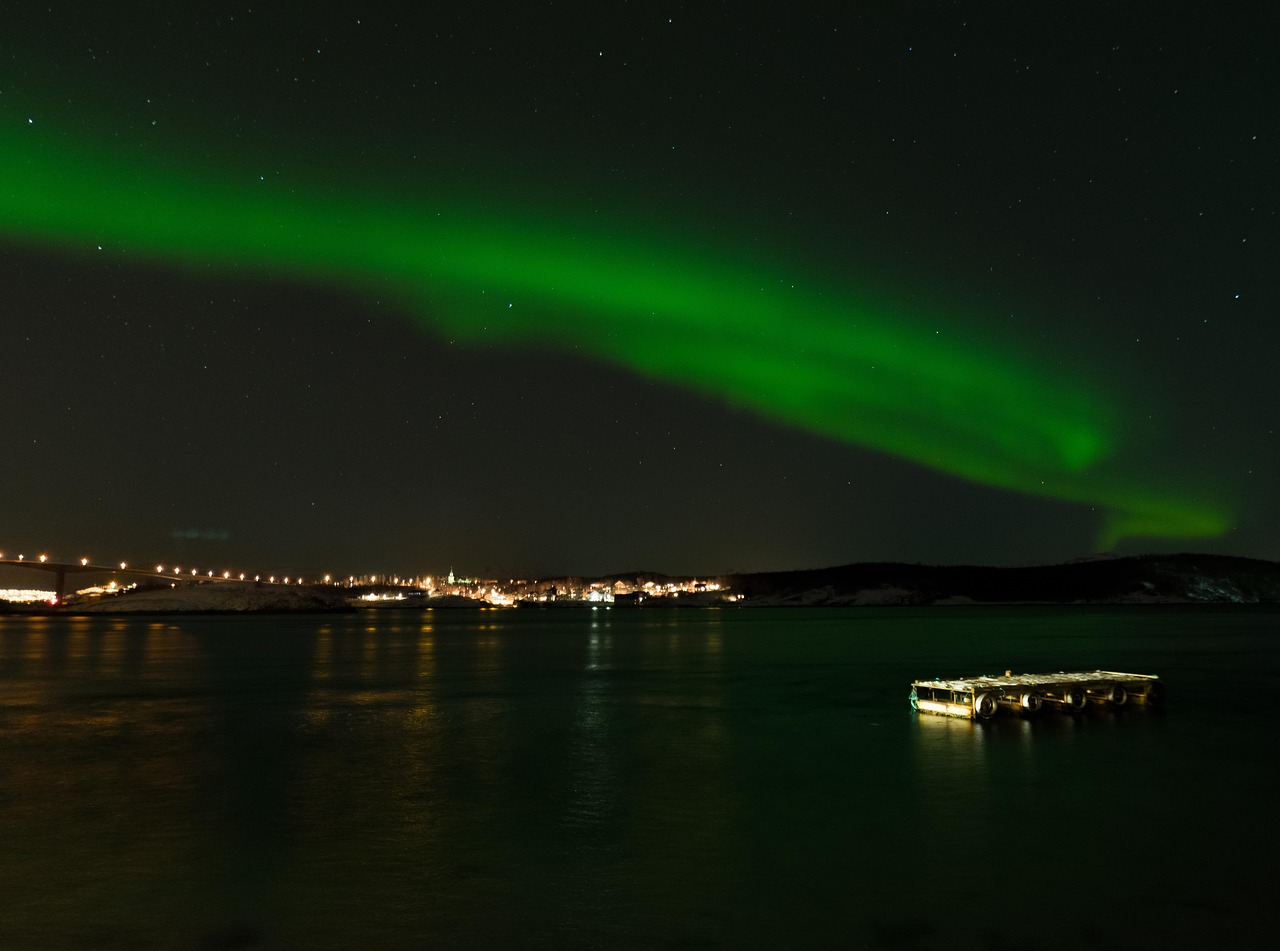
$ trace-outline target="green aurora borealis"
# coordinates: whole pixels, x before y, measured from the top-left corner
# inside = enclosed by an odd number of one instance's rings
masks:
[[[445,186],[440,201],[315,186],[283,192],[270,183],[177,162],[166,163],[45,136],[37,125],[12,126],[0,139],[0,229],[13,239],[87,253],[120,254],[185,266],[212,266],[329,284],[376,287],[400,301],[406,314],[433,333],[501,346],[530,345],[565,348],[714,396],[810,432],[888,453],[973,482],[1102,509],[1099,542],[1104,548],[1130,536],[1199,537],[1222,534],[1231,524],[1227,508],[1158,485],[1164,481],[1126,455],[1125,422],[1133,412],[1115,396],[1098,392],[1090,374],[1018,353],[1012,345],[937,332],[944,320],[849,293],[841,276],[800,265],[782,274],[774,261],[754,260],[671,219],[667,227],[542,209],[533,200],[519,209],[483,195],[467,201]],[[336,169],[333,179],[363,181],[365,176]]]

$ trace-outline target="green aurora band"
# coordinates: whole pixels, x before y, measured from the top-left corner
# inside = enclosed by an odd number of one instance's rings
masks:
[[[317,187],[284,192],[258,180],[211,174],[44,137],[26,123],[15,133],[12,121],[0,137],[0,233],[19,240],[83,251],[127,252],[131,257],[371,288],[399,297],[409,313],[439,334],[491,344],[556,344],[739,404],[807,431],[879,450],[978,483],[1104,509],[1101,546],[1132,536],[1189,537],[1220,535],[1231,523],[1224,509],[1152,487],[1150,480],[1109,474],[1105,461],[1118,447],[1113,406],[1047,366],[922,329],[906,315],[852,301],[832,280],[778,280],[778,267],[708,244],[623,224],[460,201],[421,201]]]

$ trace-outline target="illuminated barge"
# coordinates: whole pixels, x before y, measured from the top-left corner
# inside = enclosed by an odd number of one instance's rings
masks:
[[[910,697],[911,706],[918,712],[969,719],[988,719],[1003,711],[1031,715],[1047,709],[1080,714],[1092,704],[1121,707],[1131,703],[1153,705],[1161,701],[1163,686],[1158,676],[1097,670],[1087,672],[1065,672],[1016,675],[1007,670],[1003,676],[987,676],[950,680],[918,680],[913,682]]]

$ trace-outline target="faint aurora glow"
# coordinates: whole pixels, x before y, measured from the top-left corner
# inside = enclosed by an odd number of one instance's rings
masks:
[[[331,283],[379,287],[400,297],[411,317],[435,332],[476,342],[562,345],[753,409],[795,427],[888,453],[974,482],[1105,509],[1100,542],[1105,548],[1128,536],[1196,537],[1222,534],[1231,520],[1221,507],[1155,487],[1154,473],[1123,473],[1105,461],[1119,450],[1121,408],[1063,372],[1007,350],[923,331],[920,317],[852,300],[835,279],[778,280],[777,266],[731,255],[720,247],[618,222],[582,224],[568,215],[494,209],[484,202],[427,202],[320,189],[277,190],[257,179],[245,182],[45,137],[26,121],[0,134],[0,231],[18,239],[77,250],[119,251],[171,263],[213,265]]]

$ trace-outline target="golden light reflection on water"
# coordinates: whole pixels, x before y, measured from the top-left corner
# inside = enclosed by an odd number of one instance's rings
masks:
[[[712,703],[722,712],[727,705],[725,695],[723,674],[725,661],[724,655],[723,616],[721,611],[717,610],[712,613],[706,637],[706,653],[708,670],[714,673],[712,679],[714,690],[710,697]],[[704,718],[701,725],[705,740],[709,743],[718,746],[727,739],[725,715],[721,714]]]
[[[915,713],[912,733],[915,771],[914,795],[918,798],[921,815],[925,818],[929,828],[941,830],[955,827],[970,819],[975,809],[981,808],[989,789],[988,765],[986,759],[989,724],[966,719]]]
[[[162,622],[139,623],[76,616],[54,619],[43,617],[12,619],[0,623],[0,669],[48,675],[24,678],[22,684],[29,690],[36,686],[56,692],[65,680],[89,676],[122,677],[143,681],[163,653],[166,668],[183,659],[183,650],[173,650],[181,633],[176,626]]]
[[[325,726],[330,718],[331,706],[323,700],[327,695],[327,685],[333,676],[334,632],[331,624],[323,624],[318,628],[315,638],[310,671],[310,677],[312,688],[305,703],[303,716],[309,729],[317,730]]]
[[[369,621],[335,622],[318,628],[303,716],[308,734],[358,750],[371,730],[378,744],[376,777],[365,774],[367,767],[359,758],[344,765],[322,756],[300,762],[296,796],[302,820],[319,829],[331,820],[320,808],[335,798],[335,784],[350,783],[379,789],[386,813],[366,820],[391,835],[392,829],[408,843],[430,840],[435,834],[436,810],[421,808],[435,779],[433,768],[443,759],[442,744],[446,742],[437,701],[437,644],[432,616],[406,615],[388,612]],[[342,807],[354,815],[363,816],[364,804],[351,800]],[[322,847],[313,859],[327,862]],[[397,724],[388,734],[386,723]]]
[[[173,686],[188,676],[197,658],[163,623],[82,618],[22,618],[17,625],[0,620],[0,712],[4,713],[0,778],[0,827],[3,831],[5,858],[0,864],[0,886],[9,916],[18,908],[45,906],[61,886],[77,896],[83,908],[108,919],[127,910],[155,881],[177,881],[189,873],[185,851],[177,843],[201,847],[201,827],[189,813],[171,808],[191,796],[198,783],[196,737],[191,728],[202,716],[200,699]],[[112,834],[116,816],[146,817],[145,823],[136,820]]]
[[[414,643],[415,655],[413,705],[411,715],[414,726],[418,729],[425,729],[437,717],[437,706],[435,702],[436,658],[436,643],[433,633],[433,625],[425,623],[419,628],[419,635]]]

